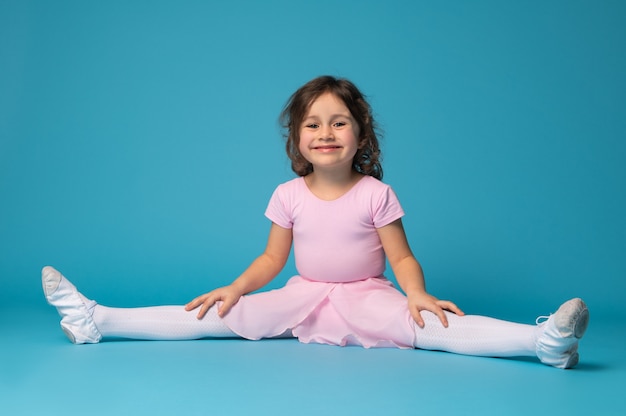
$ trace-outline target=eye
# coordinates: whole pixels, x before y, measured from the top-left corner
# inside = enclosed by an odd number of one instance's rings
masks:
[[[319,125],[315,123],[310,123],[305,125],[306,128],[315,129],[319,127]]]
[[[340,121],[333,123],[333,126],[337,128],[339,128],[345,126],[347,123],[343,121]]]

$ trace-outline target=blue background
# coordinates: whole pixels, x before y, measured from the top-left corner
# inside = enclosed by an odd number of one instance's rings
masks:
[[[623,414],[626,404],[622,390],[626,379],[624,311],[626,264],[626,2],[617,1],[314,1],[180,1],[0,1],[0,357],[0,405],[11,414],[67,414],[68,409],[101,413],[206,414],[206,410],[236,414],[259,411],[315,413],[408,414],[446,409],[449,414]],[[43,301],[39,269],[49,263],[60,269],[88,296],[113,307],[183,302],[234,279],[264,247],[269,224],[262,214],[275,185],[292,177],[276,117],[290,94],[308,80],[323,73],[351,78],[369,97],[385,135],[383,140],[385,180],[395,188],[407,213],[405,227],[414,252],[424,267],[431,293],[457,302],[466,312],[531,322],[573,296],[583,296],[591,308],[592,324],[581,346],[581,363],[576,371],[564,372],[522,360],[495,360],[434,353],[298,345],[297,341],[152,343],[126,342],[74,347],[58,329],[56,312]],[[295,272],[292,262],[269,287],[281,286]]]
[[[166,2],[2,1],[0,12],[0,247],[1,305],[42,304],[38,270],[50,263],[74,280],[83,291],[104,303],[119,305],[179,303],[235,278],[264,247],[269,224],[262,214],[275,185],[292,178],[276,116],[291,93],[304,82],[323,73],[351,78],[368,96],[385,134],[383,140],[385,180],[395,188],[406,210],[405,225],[414,252],[425,268],[429,289],[438,296],[453,299],[467,311],[513,318],[549,312],[569,296],[584,296],[597,316],[613,312],[625,294],[626,204],[626,54],[625,3],[616,1],[476,2],[292,2]],[[295,272],[291,264],[271,286],[279,286]]]

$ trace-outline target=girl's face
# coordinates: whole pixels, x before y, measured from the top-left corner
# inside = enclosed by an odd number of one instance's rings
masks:
[[[313,165],[314,170],[343,168],[352,169],[353,159],[359,147],[359,127],[343,101],[331,93],[324,93],[313,101],[300,127],[300,135],[299,150],[303,157]]]

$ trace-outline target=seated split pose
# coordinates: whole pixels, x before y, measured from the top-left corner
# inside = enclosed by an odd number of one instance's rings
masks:
[[[438,299],[427,292],[421,267],[410,250],[401,220],[404,213],[393,190],[381,181],[380,149],[370,106],[356,86],[348,80],[323,76],[306,83],[291,96],[280,117],[286,132],[286,150],[297,178],[277,186],[264,213],[272,223],[265,251],[231,284],[201,295],[184,306],[159,306],[140,308],[109,308],[85,297],[61,273],[48,265],[42,272],[43,289],[48,302],[56,307],[62,318],[60,327],[74,344],[97,343],[107,337],[153,340],[179,340],[226,337],[241,337],[253,340],[277,337],[296,337],[302,342],[346,346],[414,348],[480,356],[501,357],[534,356],[545,364],[560,368],[571,368],[579,362],[578,343],[587,328],[589,312],[580,298],[568,300],[554,313],[535,325],[520,324],[487,317],[466,315],[452,302]],[[251,294],[269,283],[286,264],[293,243],[298,274],[280,289]],[[383,275],[387,258],[403,294]]]

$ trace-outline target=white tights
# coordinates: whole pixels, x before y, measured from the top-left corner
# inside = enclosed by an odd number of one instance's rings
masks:
[[[415,347],[421,349],[446,351],[460,354],[501,357],[522,356],[535,356],[535,340],[536,326],[515,323],[482,316],[466,316],[460,317],[451,313],[447,313],[449,328],[443,327],[437,316],[424,310],[422,314],[426,327],[420,328],[415,324],[416,338]],[[238,337],[223,322],[217,315],[215,307],[211,308],[203,319],[197,320],[196,311],[186,312],[183,306],[161,306],[138,308],[113,308],[97,305],[93,309],[93,321],[103,337],[116,337],[146,340],[185,340],[212,337]],[[283,336],[292,336],[288,333]]]
[[[216,307],[210,308],[202,320],[197,319],[197,311],[186,311],[183,306],[160,306],[137,308],[113,308],[95,305],[92,316],[95,324],[103,337],[117,337],[144,340],[189,340],[210,337],[236,337],[237,335],[230,330],[218,316]]]
[[[495,357],[536,356],[535,340],[537,327],[533,325],[520,324],[477,315],[458,316],[452,313],[446,312],[449,325],[446,329],[435,314],[423,310],[421,314],[425,322],[424,329],[415,325],[416,336],[415,347],[421,349],[446,351],[460,354]]]

